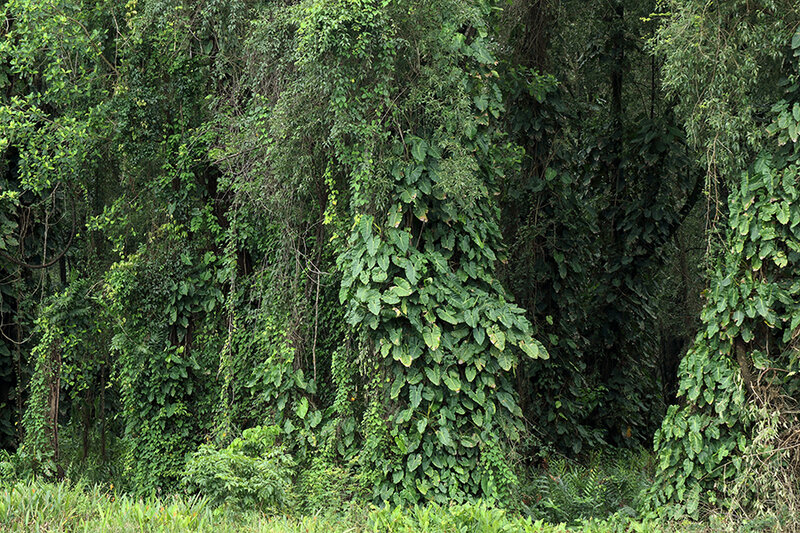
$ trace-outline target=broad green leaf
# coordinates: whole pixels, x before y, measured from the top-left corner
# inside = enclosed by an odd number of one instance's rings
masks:
[[[477,310],[473,309],[468,309],[464,311],[464,320],[467,325],[471,328],[476,328],[478,320],[478,315]]]
[[[371,216],[363,215],[359,218],[358,225],[363,240],[367,242],[372,234],[372,225],[373,219]]]
[[[380,314],[381,304],[381,298],[380,294],[376,291],[372,289],[368,297],[367,305],[369,310],[372,314],[376,316]]]
[[[411,234],[407,231],[401,231],[397,233],[397,240],[396,244],[399,250],[404,254],[408,251],[410,243]]]
[[[413,413],[413,409],[408,408],[399,412],[395,420],[398,425],[404,424],[410,420]]]
[[[437,315],[444,321],[454,325],[458,324],[460,321],[452,314],[445,309],[441,307],[436,309]]]
[[[385,271],[389,271],[388,270],[390,259],[389,254],[385,252],[381,255],[377,257],[377,263],[381,270]]]
[[[405,437],[401,434],[400,434],[395,437],[395,442],[400,450],[401,454],[406,454],[408,451],[408,449]]]
[[[504,351],[506,337],[504,332],[497,328],[493,327],[489,328],[487,332],[491,343],[501,351]]]
[[[786,202],[782,202],[779,207],[778,211],[776,213],[776,217],[778,221],[782,224],[788,224],[790,217],[790,205]],[[799,104],[795,104],[796,106]]]
[[[483,40],[476,39],[471,45],[471,47],[474,52],[474,57],[480,62],[484,64],[493,64],[495,60],[487,49],[485,44]]]
[[[498,400],[502,406],[516,416],[521,416],[521,409],[516,403],[511,395],[502,391],[498,391],[497,396]]]
[[[468,381],[468,382],[472,382],[476,376],[477,372],[476,368],[471,365],[466,368],[465,372],[465,376]]]
[[[479,326],[473,329],[473,336],[475,340],[475,341],[478,345],[482,346],[485,339],[485,331],[483,327]]]
[[[419,384],[411,387],[410,394],[410,406],[415,409],[420,405],[422,397],[422,388]]]
[[[393,228],[398,228],[402,222],[403,214],[401,204],[398,204],[395,209],[390,210],[388,217],[388,224]]]
[[[424,370],[428,378],[431,383],[437,386],[441,383],[441,379],[440,371],[438,366],[430,367],[426,366]]]
[[[514,357],[508,352],[502,351],[497,356],[498,363],[504,371],[510,371],[513,366],[514,362]]]
[[[380,241],[379,239],[371,236],[366,240],[366,246],[369,256],[374,257],[379,249]]]
[[[452,439],[449,431],[446,426],[441,426],[437,434],[439,440],[442,445],[447,446],[454,446],[454,443]]]
[[[540,354],[538,345],[535,341],[529,342],[523,339],[518,344],[525,354],[532,358],[538,358]]]
[[[700,432],[696,431],[690,431],[688,434],[688,438],[691,448],[695,454],[699,454],[702,450],[703,444],[703,440]]]
[[[428,207],[422,202],[418,200],[414,205],[413,211],[416,218],[422,222],[428,222]]]
[[[399,285],[395,285],[390,288],[390,291],[396,296],[400,298],[408,297],[412,294],[413,290],[409,287],[402,287]]]
[[[389,328],[388,333],[389,340],[393,345],[397,346],[400,344],[402,336],[402,328]]]
[[[418,275],[416,270],[411,261],[408,261],[405,266],[405,270],[406,278],[411,285],[416,285],[418,281]]]
[[[295,411],[297,415],[300,419],[304,419],[308,411],[309,407],[309,403],[307,398],[303,397],[298,403],[297,407],[296,407]]]
[[[400,362],[405,366],[410,368],[412,361],[412,357],[409,352],[408,347],[404,344],[393,347],[392,352],[393,359],[394,359]]]
[[[399,395],[400,392],[405,384],[405,379],[401,376],[395,379],[391,388],[390,395],[390,399],[396,399]]]
[[[411,151],[412,155],[417,161],[422,162],[425,158],[428,148],[428,143],[423,139],[417,138],[413,138]]]
[[[471,418],[473,422],[476,426],[481,427],[483,426],[484,416],[483,418],[483,414],[481,411],[477,410],[478,411],[473,411],[471,414]]]
[[[437,350],[440,345],[441,337],[441,331],[439,327],[434,324],[433,326],[423,328],[423,338],[427,346],[433,351]]]
[[[453,374],[450,373],[443,375],[442,379],[449,389],[454,392],[460,392],[461,388],[461,382],[459,377]]]
[[[408,472],[412,472],[418,468],[422,461],[421,454],[417,453],[409,456],[407,462]]]
[[[416,478],[415,482],[417,488],[424,497],[427,493],[431,487],[430,483],[426,480],[422,478]]]

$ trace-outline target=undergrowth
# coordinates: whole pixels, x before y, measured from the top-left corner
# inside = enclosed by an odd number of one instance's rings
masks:
[[[652,483],[653,467],[651,454],[644,450],[604,450],[592,453],[583,464],[558,455],[544,458],[542,468],[532,471],[522,485],[520,506],[521,510],[533,518],[555,523],[576,523],[581,520],[607,517],[614,514],[634,518],[641,515],[643,500],[643,491]]]
[[[284,486],[281,490],[307,493],[309,484],[316,486],[320,477],[330,477],[329,483],[292,507],[279,505],[271,488],[267,497],[242,485],[250,470],[261,471],[250,463],[265,450],[251,450],[249,446],[262,441],[270,427],[256,434],[252,432],[225,449],[209,449],[192,460],[214,458],[214,464],[225,466],[215,478],[204,478],[211,465],[187,469],[196,494],[185,493],[163,496],[135,497],[109,483],[92,485],[83,481],[51,483],[33,479],[15,481],[11,475],[0,480],[0,532],[209,532],[398,533],[555,533],[578,532],[583,533],[793,531],[769,519],[737,520],[729,515],[707,516],[704,521],[662,522],[652,514],[643,514],[645,489],[652,481],[652,456],[645,451],[606,451],[593,453],[580,463],[553,454],[542,459],[542,465],[521,478],[519,496],[510,509],[500,509],[482,501],[462,505],[376,506],[367,504],[348,486],[346,470],[328,472],[322,461],[308,472],[294,489]],[[254,488],[273,486],[269,477]],[[234,492],[226,497],[226,487],[233,483]],[[242,459],[249,459],[243,469]]]
[[[114,533],[118,532],[167,533],[202,532],[225,533],[242,532],[263,533],[448,533],[453,532],[476,533],[637,533],[657,533],[741,531],[743,526],[727,523],[723,517],[702,523],[689,522],[662,524],[649,520],[634,520],[619,513],[606,518],[575,521],[571,524],[553,524],[489,506],[483,502],[448,506],[434,504],[401,508],[395,507],[351,506],[344,510],[324,514],[271,516],[264,513],[226,505],[216,506],[204,497],[175,495],[160,498],[155,496],[139,498],[117,493],[112,486],[27,481],[7,484],[0,491],[0,532]],[[765,531],[758,522],[745,524],[747,531]]]
[[[276,532],[331,533],[358,532],[413,533],[456,532],[505,533],[554,533],[572,531],[595,533],[607,531],[657,531],[655,524],[616,519],[611,521],[593,520],[571,527],[564,524],[549,524],[490,507],[483,503],[448,506],[431,505],[402,508],[351,507],[345,512],[299,516],[270,516],[262,512],[242,511],[226,505],[214,506],[206,498],[180,496],[136,498],[116,492],[110,487],[28,481],[8,485],[0,494],[0,530],[11,532],[150,532],[168,533],[212,531],[216,533],[241,532]]]

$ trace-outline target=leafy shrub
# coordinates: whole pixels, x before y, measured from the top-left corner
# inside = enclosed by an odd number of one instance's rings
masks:
[[[4,450],[0,450],[0,483],[7,483],[17,479],[17,467],[15,457]]]
[[[454,505],[448,507],[432,504],[424,506],[384,508],[374,512],[369,516],[375,532],[408,533],[426,531],[473,531],[485,533],[504,532],[526,532],[543,531],[542,524],[533,523],[528,519],[508,516],[504,510],[490,507],[482,502],[468,504]],[[566,531],[559,527],[556,531]]]
[[[36,469],[41,463],[41,455],[37,456],[23,443],[14,453],[9,452],[5,450],[0,450],[0,487],[6,484],[10,484],[17,481],[30,479],[36,476],[40,472]]]
[[[300,511],[314,513],[323,510],[342,509],[349,502],[353,501],[357,502],[366,496],[360,486],[360,477],[349,468],[333,464],[322,456],[313,460],[310,465],[299,477],[297,485],[298,499],[301,500]]]
[[[800,142],[796,134],[800,128],[800,86],[796,83],[788,88],[786,98],[773,108],[774,120],[768,129],[776,136],[774,148],[763,151],[737,183],[731,183],[724,255],[719,258],[707,292],[707,300],[701,316],[703,325],[693,345],[680,362],[678,395],[682,404],[669,407],[661,428],[654,437],[658,466],[651,507],[680,519],[684,514],[696,518],[716,507],[747,515],[798,513],[800,506],[797,469],[800,459],[796,443],[800,425],[796,409],[800,381],[796,376],[797,364],[800,287],[800,190],[798,186]],[[800,33],[792,42],[795,56],[800,58]],[[800,64],[793,67],[800,74]]]
[[[276,441],[281,429],[275,426],[260,426],[245,430],[242,435],[225,448],[219,449],[212,445],[204,444],[192,456],[187,463],[183,483],[190,492],[204,495],[216,504],[228,503],[236,507],[263,510],[272,510],[286,507],[291,499],[291,484],[294,461]]]

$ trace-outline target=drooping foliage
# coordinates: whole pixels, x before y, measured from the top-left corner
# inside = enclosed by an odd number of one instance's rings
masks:
[[[765,136],[765,120],[771,107],[782,95],[779,82],[784,75],[781,68],[792,30],[798,19],[797,3],[779,0],[716,2],[700,0],[667,1],[664,15],[669,16],[668,23],[661,26],[653,43],[657,52],[664,57],[663,85],[668,94],[675,97],[675,111],[680,116],[689,137],[715,186],[712,191],[715,201],[725,203],[725,182],[737,183],[740,172],[744,171],[762,149]]]

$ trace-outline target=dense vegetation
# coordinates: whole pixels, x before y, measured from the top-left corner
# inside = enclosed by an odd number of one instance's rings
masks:
[[[74,530],[339,529],[343,519],[365,529],[404,531],[466,529],[550,531],[549,523],[568,523],[592,531],[690,527],[680,520],[718,520],[708,527],[790,527],[800,519],[800,367],[800,6],[790,0],[205,0],[0,0],[0,470],[0,525],[23,530],[62,521]],[[336,513],[349,513],[312,526],[309,518]],[[175,505],[172,519],[154,508]],[[276,526],[268,516],[292,515]]]

